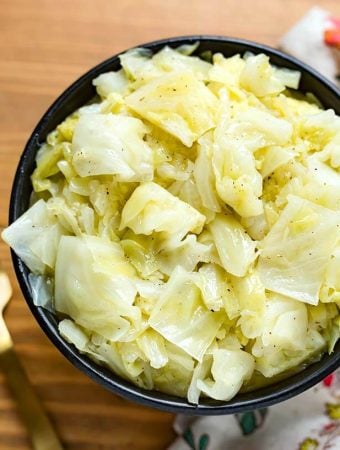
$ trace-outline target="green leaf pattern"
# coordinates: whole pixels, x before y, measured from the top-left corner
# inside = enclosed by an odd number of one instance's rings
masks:
[[[195,450],[208,450],[209,440],[209,436],[206,434],[202,434],[199,438],[198,442],[196,447],[193,433],[191,429],[189,428],[184,432],[183,437],[184,439],[188,445],[190,449]]]
[[[236,415],[236,418],[241,429],[243,435],[248,435],[253,433],[257,429],[263,425],[266,416],[268,412],[267,408],[262,409],[251,411]]]

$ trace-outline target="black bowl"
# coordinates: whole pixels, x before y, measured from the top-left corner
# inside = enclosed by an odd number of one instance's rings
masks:
[[[25,298],[34,316],[48,337],[70,362],[100,384],[115,393],[142,404],[173,412],[200,415],[228,414],[268,406],[290,398],[310,388],[340,366],[339,342],[332,355],[324,355],[320,361],[309,366],[302,371],[272,385],[247,393],[241,393],[228,402],[219,402],[209,399],[201,399],[199,406],[191,405],[184,399],[154,391],[143,390],[122,379],[107,369],[96,364],[62,339],[57,330],[57,318],[49,312],[33,304],[28,279],[29,271],[23,262],[12,251],[12,258],[18,280]],[[101,73],[118,70],[120,66],[118,56],[114,56],[93,68],[74,83],[57,99],[44,115],[33,132],[20,159],[13,185],[10,204],[9,223],[13,222],[28,209],[32,188],[30,177],[35,167],[35,157],[40,145],[44,142],[49,132],[53,129],[72,112],[89,101],[96,93],[91,81]],[[340,115],[339,90],[313,69],[299,61],[276,50],[263,45],[238,39],[215,36],[190,36],[166,39],[141,45],[157,53],[165,44],[174,47],[184,44],[200,43],[196,55],[208,50],[230,56],[248,51],[255,54],[266,53],[275,65],[297,70],[302,73],[300,88],[304,92],[311,92],[316,95],[325,108],[332,108]]]

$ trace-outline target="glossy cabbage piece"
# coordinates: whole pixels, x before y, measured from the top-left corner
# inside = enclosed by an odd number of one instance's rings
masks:
[[[140,185],[133,193],[125,205],[122,212],[120,228],[129,227],[137,234],[142,234],[149,235],[154,232],[161,233],[167,238],[175,237],[179,240],[183,238],[189,231],[199,234],[203,227],[205,221],[205,217],[192,207],[171,194],[165,189],[155,183],[149,182]]]
[[[150,149],[143,140],[143,136],[147,133],[147,129],[143,122],[138,119],[131,117],[120,116],[111,114],[89,114],[81,116],[75,128],[72,142],[73,156],[72,163],[77,173],[83,177],[97,175],[116,175],[118,181],[142,181],[151,180],[153,176],[152,154]]]
[[[93,80],[93,85],[95,86],[98,93],[102,98],[107,98],[110,94],[115,93],[123,94],[127,91],[128,87],[128,80],[123,70],[119,70],[121,71],[113,72],[103,73]]]
[[[241,277],[245,275],[249,267],[256,257],[256,242],[250,238],[241,225],[235,218],[230,215],[217,215],[215,219],[209,224],[209,230],[211,231],[223,268],[229,273]]]
[[[296,299],[300,301],[315,305],[319,302],[319,292],[327,265],[332,251],[336,245],[339,235],[340,216],[339,214],[298,197],[292,196],[288,198],[288,204],[281,214],[278,220],[261,244],[261,251],[259,259],[258,270],[261,279],[267,289]]]
[[[195,162],[194,172],[194,176],[200,198],[204,207],[211,211],[217,212],[221,212],[221,199],[218,197],[216,189],[216,180],[212,164],[213,142],[213,137],[212,133],[206,133],[203,137],[198,140],[199,147],[198,148],[198,155]]]
[[[287,87],[298,88],[300,77],[300,73],[296,71],[292,71],[287,69],[276,69],[271,65],[268,57],[264,54],[260,54],[255,56],[253,55],[248,57],[240,77],[240,83],[242,87],[254,93],[256,96],[261,97],[268,95],[276,95],[282,92]]]
[[[252,144],[245,140],[239,138],[238,124],[234,124],[225,117],[218,125],[214,132],[214,142],[212,158],[212,162],[216,183],[216,189],[219,196],[224,202],[235,210],[242,217],[256,216],[263,212],[263,207],[260,197],[262,193],[262,178],[256,167],[256,161],[253,154],[249,149],[249,145],[261,146],[261,135],[256,136]]]
[[[94,331],[110,340],[115,341],[123,336],[128,332],[131,322],[140,322],[140,310],[133,305],[137,290],[133,283],[134,269],[125,259],[121,247],[117,244],[106,242],[98,237],[86,236],[81,237],[65,236],[61,240],[58,250],[55,272],[55,311],[71,316],[75,322],[87,329]]]
[[[134,111],[143,117],[176,137],[185,145],[189,147],[202,135],[207,131],[216,125],[216,112],[218,109],[218,103],[217,99],[205,85],[204,83],[196,78],[190,70],[177,73],[164,75],[151,81],[134,92],[126,98],[127,105]]]
[[[240,316],[238,320],[238,323],[244,336],[250,339],[260,336],[263,332],[265,325],[265,314],[267,303],[267,298],[265,288],[260,279],[256,270],[243,277],[232,277],[232,285],[236,296],[239,302],[239,306]]]
[[[46,202],[39,200],[17,220],[2,232],[2,238],[16,253],[24,262],[33,273],[38,273],[43,274],[53,269],[55,265],[57,251],[60,239],[63,234],[67,234],[66,230],[61,226],[56,218],[49,211]]]
[[[197,387],[204,393],[210,397],[219,400],[227,401],[234,397],[241,387],[243,382],[250,379],[254,369],[254,358],[247,352],[240,350],[234,350],[218,349],[213,352],[213,360],[211,368],[211,372],[212,378],[197,381]]]
[[[205,352],[213,340],[223,320],[223,316],[219,313],[212,312],[207,309],[202,299],[200,290],[195,282],[196,275],[188,273],[179,268],[174,271],[164,289],[163,293],[151,314],[149,321],[150,326],[157,331],[165,338],[185,351],[191,356],[200,361],[202,359]]]

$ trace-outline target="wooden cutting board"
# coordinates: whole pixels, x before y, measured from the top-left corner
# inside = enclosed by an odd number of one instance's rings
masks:
[[[102,60],[132,46],[155,39],[184,34],[216,34],[242,37],[275,46],[280,36],[314,4],[314,0],[170,0],[166,1],[154,0],[0,0],[0,231],[7,225],[8,206],[11,184],[16,166],[26,140],[37,121],[51,103],[67,86],[84,72]],[[0,263],[10,275],[14,288],[14,296],[6,317],[18,352],[30,378],[57,428],[67,449],[80,450],[162,450],[173,440],[172,415],[135,405],[108,392],[94,383],[65,360],[46,338],[32,317],[20,293],[12,268],[8,249],[0,242]],[[15,405],[0,372],[0,450],[29,450],[26,433],[18,417]],[[340,0],[324,0],[320,4],[340,17]]]

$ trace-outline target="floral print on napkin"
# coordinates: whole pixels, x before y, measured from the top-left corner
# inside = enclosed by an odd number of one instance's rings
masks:
[[[177,417],[174,426],[179,437],[167,450],[340,450],[340,369],[313,388],[302,394],[268,409],[256,410],[230,416],[212,416],[195,418],[181,415]]]

